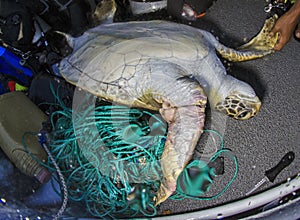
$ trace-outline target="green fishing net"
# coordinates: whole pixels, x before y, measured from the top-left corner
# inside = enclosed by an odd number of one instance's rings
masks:
[[[153,199],[158,189],[162,175],[159,161],[163,152],[167,131],[167,124],[163,121],[158,113],[100,101],[94,97],[90,103],[86,97],[81,104],[72,107],[66,107],[61,101],[57,104],[59,108],[51,113],[50,121],[52,130],[48,135],[48,147],[51,154],[64,176],[69,200],[83,204],[91,215],[97,217],[108,217],[119,218],[124,216],[131,217],[138,215],[147,216],[155,216],[157,212]],[[236,164],[236,170],[231,180],[221,192],[214,196],[206,197],[200,197],[208,191],[215,175],[213,168],[208,167],[206,163],[196,160],[191,161],[178,180],[178,189],[171,199],[180,200],[186,198],[204,200],[216,198],[225,192],[236,177],[237,173],[237,159],[231,155],[228,149],[223,148],[223,138],[215,131],[209,131],[219,136],[221,144],[220,149],[209,159],[213,161],[222,153],[228,154]],[[46,166],[54,172],[53,164],[50,159]],[[197,171],[197,175],[188,175],[192,169]]]
[[[51,116],[52,130],[48,147],[66,179],[70,200],[84,202],[89,212],[94,216],[101,217],[109,215],[114,217],[119,214],[131,216],[141,213],[147,216],[151,216],[157,213],[152,201],[158,186],[161,175],[159,160],[162,153],[165,140],[167,127],[164,121],[157,115],[148,111],[137,109],[131,109],[122,105],[113,106],[106,103],[98,103],[97,106],[88,106],[82,114],[75,117],[77,121],[74,123],[74,113],[71,108],[66,108],[53,112]],[[74,129],[74,124],[81,126],[76,126],[76,135]],[[91,129],[91,124],[98,129]]]

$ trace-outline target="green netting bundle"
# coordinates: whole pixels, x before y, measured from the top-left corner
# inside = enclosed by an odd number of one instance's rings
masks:
[[[150,216],[156,214],[156,210],[153,204],[152,198],[154,194],[151,189],[156,190],[158,186],[161,175],[159,160],[162,153],[165,140],[166,129],[166,124],[156,115],[144,110],[132,109],[121,105],[115,106],[101,103],[96,106],[88,106],[85,111],[75,116],[79,112],[74,113],[70,108],[64,108],[51,114],[51,121],[53,129],[49,141],[49,148],[54,158],[66,179],[69,195],[69,199],[85,203],[88,210],[93,216],[103,217],[108,215],[113,216],[120,214],[124,214],[132,216],[140,212],[144,215]],[[149,118],[151,118],[151,124],[149,124]]]
[[[48,139],[48,145],[51,156],[55,158],[48,161],[47,167],[55,173],[56,169],[52,166],[57,164],[63,175],[66,183],[62,188],[67,188],[69,200],[84,203],[89,213],[96,217],[104,217],[109,216],[117,218],[126,216],[130,217],[140,214],[147,216],[153,216],[157,214],[153,199],[159,186],[162,175],[159,161],[163,151],[167,132],[167,124],[161,119],[159,115],[142,109],[136,109],[107,103],[97,100],[93,95],[90,102],[88,96],[78,98],[83,102],[73,104],[73,108],[67,108],[61,100],[57,97],[59,109],[52,113],[50,119],[52,130]],[[207,192],[214,176],[213,168],[207,167],[207,163],[197,160],[191,161],[178,180],[178,188],[176,192],[171,198],[176,200],[187,198],[201,200],[208,200],[218,197],[226,191],[236,177],[238,169],[236,158],[230,154],[230,150],[223,148],[223,137],[215,131],[208,131],[220,137],[220,149],[209,160],[213,161],[222,154],[226,154],[236,163],[236,170],[231,180],[221,192],[211,197],[202,197]],[[187,173],[196,169],[198,174],[191,176]]]

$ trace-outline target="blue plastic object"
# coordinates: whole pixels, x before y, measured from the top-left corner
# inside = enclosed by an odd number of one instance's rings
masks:
[[[17,56],[5,48],[1,46],[0,47],[0,73],[1,73],[8,76],[8,77],[13,79],[19,83],[26,86],[29,84],[29,80],[33,77],[33,73],[30,69],[25,67],[20,64],[21,60],[21,58]]]
[[[0,95],[6,93],[7,91],[4,85],[0,82]]]

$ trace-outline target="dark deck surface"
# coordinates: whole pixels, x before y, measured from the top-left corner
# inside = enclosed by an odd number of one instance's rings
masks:
[[[246,192],[250,190],[258,181],[264,177],[264,172],[278,163],[285,153],[293,150],[295,154],[295,160],[290,166],[282,171],[273,184],[266,184],[261,190],[271,187],[285,180],[289,177],[297,174],[300,170],[300,127],[300,106],[299,102],[300,88],[300,42],[293,40],[281,51],[261,59],[240,63],[231,64],[228,73],[252,85],[258,95],[262,100],[262,108],[258,115],[247,121],[239,121],[227,118],[224,132],[225,147],[231,150],[238,160],[239,166],[238,176],[229,189],[221,196],[214,200],[204,201],[187,200],[179,201],[169,200],[163,203],[158,209],[159,213],[170,211],[172,214],[199,210],[243,198]],[[228,46],[236,47],[246,42],[260,30],[264,22],[266,15],[263,9],[265,5],[265,0],[219,0],[212,7],[206,16],[194,25],[200,28],[208,30],[218,37],[221,42]],[[212,192],[219,192],[231,178],[235,168],[231,160],[225,158],[225,173],[216,178],[212,186]],[[14,185],[19,184],[18,188],[22,188],[22,181],[18,180]]]
[[[217,205],[244,197],[246,192],[250,190],[258,181],[264,177],[264,172],[277,164],[287,151],[294,151],[295,155],[295,160],[291,165],[280,173],[274,183],[265,184],[260,190],[263,190],[285,180],[289,177],[297,174],[300,170],[300,149],[299,145],[300,137],[300,116],[299,112],[300,108],[299,100],[300,90],[300,60],[299,56],[300,50],[300,43],[293,38],[289,44],[281,51],[261,59],[239,63],[233,63],[229,69],[229,74],[252,85],[258,95],[262,100],[262,107],[258,115],[247,121],[239,121],[232,119],[228,119],[225,131],[225,147],[231,149],[237,157],[239,164],[239,170],[237,178],[226,193],[216,199],[209,201],[195,201],[187,200],[177,202],[173,201],[164,203],[161,207],[162,210],[170,209],[175,212],[182,212],[194,210],[200,210],[209,206]],[[266,14],[263,10],[266,2],[262,0],[258,1],[247,0],[243,1],[233,0],[219,0],[212,7],[207,15],[195,25],[201,28],[208,30],[218,37],[221,42],[228,46],[236,47],[247,41],[259,31],[263,24]],[[217,177],[216,182],[220,181],[219,191],[224,187],[224,182],[228,181],[236,167],[229,160],[225,160],[225,171],[224,175]]]

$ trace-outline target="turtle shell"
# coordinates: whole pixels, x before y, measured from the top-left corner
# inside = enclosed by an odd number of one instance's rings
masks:
[[[174,69],[174,71],[161,71],[160,77],[160,81],[167,80],[166,74],[175,78],[187,76],[199,75],[199,67],[204,59],[211,53],[215,55],[209,62],[215,62],[217,58],[215,54],[214,45],[212,44],[215,40],[209,33],[189,26],[170,22],[158,21],[148,21],[146,22],[140,22],[118,23],[100,26],[90,30],[80,37],[72,39],[73,53],[61,62],[59,66],[60,72],[68,81],[81,87],[96,95],[109,100],[115,100],[115,93],[120,94],[120,88],[126,89],[133,85],[147,81],[149,76],[148,72],[161,70],[156,66],[161,66],[162,69]],[[123,97],[126,99],[131,99],[141,95],[139,92],[127,91],[132,97]]]

